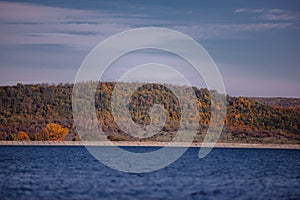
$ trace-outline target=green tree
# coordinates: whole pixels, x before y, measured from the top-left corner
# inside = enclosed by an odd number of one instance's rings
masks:
[[[12,141],[17,141],[17,139],[16,134],[10,134],[7,138],[7,140]]]

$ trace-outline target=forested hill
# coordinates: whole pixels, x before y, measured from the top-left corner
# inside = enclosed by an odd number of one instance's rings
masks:
[[[15,86],[4,86],[0,87],[0,140],[14,140],[19,138],[13,137],[21,131],[24,136],[26,132],[31,140],[46,140],[41,135],[49,125],[54,123],[68,129],[68,133],[64,139],[67,140],[78,140],[73,122],[72,113],[72,96],[73,84],[67,84],[52,85],[44,84],[40,84],[26,85],[18,84]],[[227,97],[227,107],[226,124],[219,141],[224,142],[274,143],[300,143],[300,112],[299,99],[272,98],[271,100],[267,98],[261,98]],[[166,108],[167,112],[166,122],[161,132],[151,137],[143,140],[165,141],[169,141],[174,135],[179,126],[180,110],[176,105],[176,100],[169,90],[158,84],[147,84],[136,91],[131,98],[129,108],[132,119],[137,123],[145,125],[149,123],[149,107],[157,103],[161,104]],[[99,123],[111,140],[137,140],[137,139],[125,133],[115,122],[111,112],[110,99],[115,83],[109,82],[99,84],[95,98],[96,102],[95,109],[96,107]],[[206,89],[199,89],[193,88],[198,99],[198,108],[201,118],[191,118],[199,124],[198,132],[195,141],[201,141],[205,135],[209,124],[211,107],[210,96],[210,92]],[[189,128],[187,125],[187,132]]]

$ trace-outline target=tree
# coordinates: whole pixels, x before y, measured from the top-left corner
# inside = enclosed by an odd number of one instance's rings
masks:
[[[5,132],[0,132],[0,140],[6,140],[7,138],[7,133]]]
[[[55,141],[60,141],[64,139],[68,133],[68,128],[64,128],[60,125],[55,123],[48,123],[45,128],[42,131],[43,140],[44,139]]]
[[[10,134],[9,136],[8,134],[7,140],[10,141],[16,141],[17,139],[16,134]]]
[[[45,134],[36,132],[37,133],[33,133],[31,136],[31,140],[38,141],[47,141],[48,139],[49,138],[45,137]]]
[[[28,135],[28,134],[23,131],[19,131],[16,136],[16,140],[21,141],[29,141],[30,139]]]

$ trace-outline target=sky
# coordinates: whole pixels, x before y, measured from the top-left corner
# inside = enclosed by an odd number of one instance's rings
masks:
[[[187,1],[159,0],[143,1],[135,0],[115,1],[63,0],[46,1],[33,0],[29,1],[0,1],[0,85],[12,85],[18,83],[39,83],[43,82],[56,83],[74,82],[78,70],[81,64],[90,51],[101,42],[113,35],[133,28],[148,27],[161,27],[179,31],[189,36],[202,45],[212,58],[218,67],[224,81],[225,88],[228,94],[233,96],[300,97],[300,36],[300,2],[288,0],[282,1]],[[142,64],[154,60],[173,65],[178,69],[186,72],[187,79],[196,81],[202,79],[194,75],[187,65],[167,54],[156,52],[140,52],[131,57],[123,58],[110,69],[110,75],[107,79],[114,79],[127,70],[130,65]]]

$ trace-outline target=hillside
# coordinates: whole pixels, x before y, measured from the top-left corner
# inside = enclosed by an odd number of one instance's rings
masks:
[[[15,139],[11,135],[23,131],[27,133],[31,140],[40,140],[36,136],[48,123],[56,123],[61,125],[69,130],[65,140],[77,140],[79,139],[76,133],[73,122],[72,113],[72,103],[71,98],[73,85],[69,84],[49,85],[45,84],[25,85],[19,84],[15,86],[6,86],[0,87],[0,140],[10,140]],[[227,96],[227,105],[226,125],[219,140],[221,142],[275,143],[300,143],[300,114],[299,99],[272,98],[271,100],[266,98],[255,98],[233,97]],[[143,140],[164,141],[169,141],[179,127],[180,111],[177,100],[170,90],[158,84],[148,84],[135,91],[130,100],[129,108],[132,119],[137,123],[144,125],[149,124],[150,120],[149,113],[149,108],[155,104],[161,104],[166,108],[167,112],[166,122],[162,131],[150,138]],[[110,82],[108,83],[99,83],[95,99],[98,119],[101,126],[111,140],[138,140],[138,139],[128,135],[116,124],[112,115],[110,103],[112,93],[115,83]],[[198,132],[195,141],[201,141],[205,135],[209,124],[210,114],[210,98],[211,92],[206,89],[199,89],[193,88],[198,99],[198,108],[201,118],[192,117],[191,120],[195,120],[199,125]],[[184,87],[182,86],[171,86],[174,87]]]

